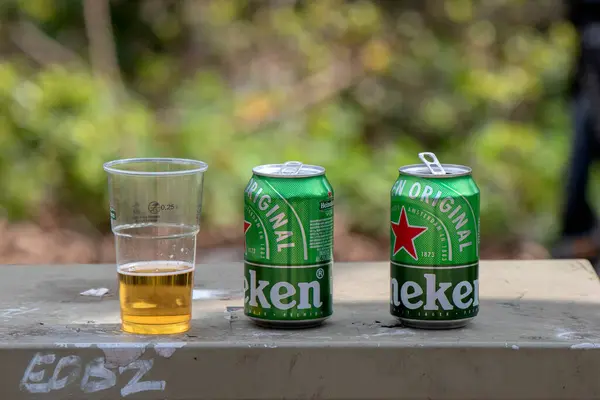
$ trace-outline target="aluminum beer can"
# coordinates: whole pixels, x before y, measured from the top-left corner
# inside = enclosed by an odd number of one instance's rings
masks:
[[[291,161],[283,164],[261,165],[253,168],[253,174],[245,190],[244,201],[244,222],[245,244],[244,269],[244,314],[254,322],[265,327],[294,328],[317,326],[332,315],[332,288],[334,193],[332,187],[325,176],[325,171],[323,167]]]
[[[462,327],[475,317],[479,310],[479,282],[480,194],[469,167],[451,164],[440,164],[434,153],[419,153],[422,163],[399,168],[399,176],[391,190],[390,268],[391,272],[390,312],[407,326],[418,328],[441,329]]]

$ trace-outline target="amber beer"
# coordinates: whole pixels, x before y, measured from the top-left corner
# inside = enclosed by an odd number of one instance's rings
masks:
[[[122,324],[123,331],[141,334],[172,334],[186,332],[190,326],[194,267],[190,264],[159,262],[142,262],[123,265],[118,268]]]

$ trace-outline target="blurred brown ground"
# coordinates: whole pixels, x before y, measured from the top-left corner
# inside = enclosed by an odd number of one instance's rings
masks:
[[[115,262],[114,240],[112,234],[100,233],[94,229],[85,230],[81,220],[76,220],[58,212],[48,210],[35,222],[10,223],[0,219],[0,264],[57,264],[88,263],[110,263]],[[337,214],[335,223],[334,256],[336,261],[383,261],[388,259],[388,238],[373,239],[361,234],[349,231],[344,215]],[[241,227],[233,226],[216,230],[202,229],[198,237],[198,257],[197,262],[202,263],[243,260],[243,237]],[[481,259],[537,259],[550,258],[548,251],[541,244],[525,241],[501,242],[488,243],[484,241],[481,246]]]

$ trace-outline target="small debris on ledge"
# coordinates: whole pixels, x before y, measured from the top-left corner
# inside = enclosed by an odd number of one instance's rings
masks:
[[[86,291],[80,293],[80,295],[86,296],[101,297],[108,293],[110,289],[106,288],[93,288]]]

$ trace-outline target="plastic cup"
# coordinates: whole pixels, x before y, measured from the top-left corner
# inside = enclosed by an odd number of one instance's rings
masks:
[[[138,158],[112,161],[104,164],[104,169],[108,174],[111,227],[115,237],[121,318],[123,331],[138,334],[173,334],[187,331],[190,327],[196,251],[196,240],[200,227],[200,218],[202,206],[203,178],[208,165],[201,161],[171,158]]]

